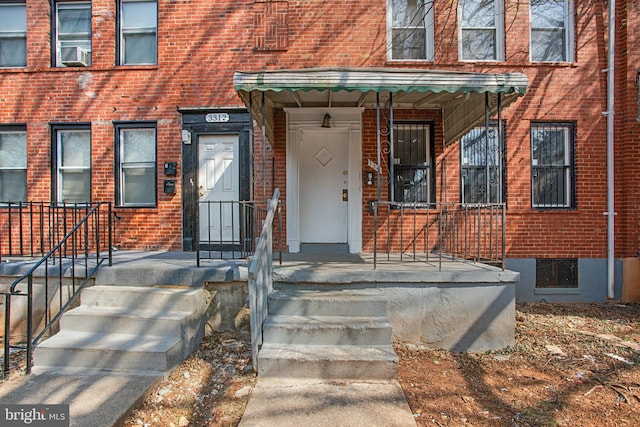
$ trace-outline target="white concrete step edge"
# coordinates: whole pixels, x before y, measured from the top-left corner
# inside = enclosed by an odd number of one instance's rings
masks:
[[[59,333],[39,344],[34,353],[34,371],[61,371],[68,372],[91,371],[115,371],[147,372],[151,375],[171,369],[186,357],[198,344],[204,335],[207,306],[207,292],[202,288],[143,288],[124,286],[93,286],[83,290],[80,306],[64,314],[60,321],[61,329]]]

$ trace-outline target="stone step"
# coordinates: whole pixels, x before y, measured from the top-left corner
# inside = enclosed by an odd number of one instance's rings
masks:
[[[193,311],[195,307],[199,307],[205,304],[206,291],[201,288],[167,288],[124,286],[95,285],[84,289],[81,298],[81,304],[87,306],[97,306],[131,308],[152,308],[162,311]]]
[[[302,290],[286,288],[272,293],[269,298],[269,313],[276,315],[305,316],[354,316],[358,317],[371,316],[387,316],[387,300],[380,290]]]
[[[65,372],[104,371],[161,373],[171,369],[189,355],[203,338],[207,311],[207,292],[201,288],[164,288],[120,286],[94,286],[82,290],[80,306],[66,312],[60,319],[60,332],[37,346],[34,355],[34,369],[38,372],[55,370]]]
[[[392,328],[386,317],[358,317],[336,316],[292,316],[270,315],[263,324],[263,341],[274,344],[350,345],[386,345],[391,343]]]
[[[261,348],[258,358],[258,375],[268,377],[293,378],[313,378],[327,380],[393,380],[397,379],[398,363],[398,358],[391,345],[368,346],[346,345],[285,345],[266,343]]]
[[[58,334],[44,341],[37,346],[34,353],[34,364],[40,372],[50,370],[63,370],[68,367],[75,370],[84,369],[92,371],[120,371],[165,372],[174,367],[183,359],[180,336],[163,336],[124,334],[103,334],[61,330]]]
[[[112,333],[122,333],[141,336],[146,334],[155,335],[172,335],[181,336],[189,330],[194,330],[195,324],[193,313],[178,311],[164,311],[144,309],[134,309],[119,307],[87,306],[82,305],[65,313],[60,322],[61,329],[73,331],[92,332],[101,334]]]

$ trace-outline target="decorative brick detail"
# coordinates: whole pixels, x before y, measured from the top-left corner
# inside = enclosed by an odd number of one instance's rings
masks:
[[[256,1],[253,6],[254,13],[253,17],[254,21],[254,50],[274,51],[281,50],[286,50],[288,46],[288,2],[284,1]]]

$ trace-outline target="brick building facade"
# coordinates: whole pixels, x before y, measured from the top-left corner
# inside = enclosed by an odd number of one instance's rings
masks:
[[[517,297],[521,300],[606,300],[607,212],[607,76],[608,4],[600,1],[443,1],[427,2],[408,0],[287,1],[123,0],[65,1],[0,0],[0,131],[4,161],[0,160],[2,202],[26,200],[60,201],[113,201],[117,217],[115,245],[123,249],[158,250],[192,250],[200,182],[198,145],[206,139],[235,134],[237,149],[234,173],[239,175],[237,198],[263,200],[280,187],[285,205],[292,204],[287,189],[288,149],[295,112],[275,107],[270,144],[264,144],[258,114],[251,123],[248,105],[239,97],[233,82],[235,71],[296,70],[315,68],[430,70],[494,74],[523,73],[528,79],[526,93],[502,111],[504,138],[500,155],[497,190],[489,190],[491,178],[476,188],[467,181],[479,165],[468,160],[470,145],[444,139],[443,110],[435,100],[430,108],[403,107],[401,96],[395,109],[396,123],[425,123],[430,131],[429,201],[437,202],[494,201],[507,203],[506,267],[522,273]],[[636,257],[640,248],[639,217],[638,90],[640,5],[630,0],[617,2],[615,119],[616,281],[622,283],[621,260]],[[357,183],[363,183],[376,154],[375,108],[363,103],[359,126],[361,150]],[[356,223],[359,228],[358,250],[371,251],[372,222],[368,202],[377,197],[373,186],[360,184]],[[532,150],[532,138],[544,142],[553,133],[557,157]],[[318,124],[325,113],[340,118],[339,106],[316,110]],[[544,177],[555,185],[555,195],[546,195]],[[389,175],[384,173],[383,200],[389,197]],[[472,191],[494,192],[482,201]],[[291,230],[291,218],[285,216],[285,230]]]

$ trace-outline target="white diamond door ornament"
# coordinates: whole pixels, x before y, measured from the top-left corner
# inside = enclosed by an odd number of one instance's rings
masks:
[[[322,147],[314,157],[323,167],[325,167],[333,160],[335,156],[325,147]]]

